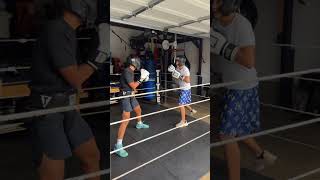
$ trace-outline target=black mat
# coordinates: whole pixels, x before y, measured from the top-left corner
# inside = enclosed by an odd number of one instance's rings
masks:
[[[215,158],[211,158],[211,175],[212,179],[217,180],[228,180],[227,173],[228,175],[227,169],[227,165],[225,161]],[[245,168],[241,168],[241,180],[273,180],[272,178],[261,175],[251,170]]]
[[[209,148],[210,136],[209,135],[203,137],[176,151],[171,153],[136,171],[121,179],[137,179],[142,180],[147,179],[158,180],[175,180],[179,179],[184,180],[194,180],[199,178],[208,172],[210,168]],[[111,176],[116,177],[178,146],[208,131],[210,127],[206,122],[199,121],[188,126],[188,127],[175,130],[127,149],[129,156],[126,158],[121,158],[115,155],[111,155]],[[135,122],[132,121],[129,125],[124,140],[124,146],[151,136],[172,128],[180,121],[180,113],[176,111],[169,111],[151,116],[146,117],[142,120],[150,125],[150,129],[139,130],[135,129]],[[160,110],[165,108],[161,106],[149,103],[143,103],[140,101],[142,108],[144,114]],[[121,118],[121,113],[119,105],[115,105],[111,107],[111,121],[117,121]],[[119,125],[111,126],[111,141],[112,148],[116,141],[116,137]],[[195,119],[194,118],[188,117],[189,122]]]
[[[0,180],[33,180],[37,179],[36,170],[32,162],[32,148],[30,140],[30,133],[27,131],[20,132],[12,133],[8,134],[0,135],[0,170]],[[90,116],[86,117],[91,128],[94,134],[99,148],[101,153],[101,167],[104,169],[108,169],[110,164],[109,163],[109,153],[107,153],[109,144],[109,137],[107,133],[106,117],[110,115],[104,114],[105,115],[94,116]],[[79,160],[73,157],[66,160],[66,166],[65,177],[72,177],[82,175],[83,173],[81,170]],[[105,175],[102,179],[103,180],[109,179],[109,175]]]

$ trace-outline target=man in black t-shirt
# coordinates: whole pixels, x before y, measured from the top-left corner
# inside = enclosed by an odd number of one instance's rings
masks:
[[[99,21],[98,29],[99,37],[99,44],[94,48],[94,52],[85,64],[78,64],[76,57],[77,42],[75,30],[82,24],[83,20],[88,18],[86,13],[95,11],[94,1],[76,0],[62,0],[58,7],[61,8],[61,16],[54,20],[50,21],[44,29],[39,38],[35,49],[32,67],[31,102],[30,106],[34,109],[45,109],[72,105],[76,105],[76,93],[81,89],[83,82],[87,80],[94,72],[104,65],[109,53],[107,44],[109,40],[106,35],[109,33],[107,21]],[[48,114],[34,119],[32,123],[32,131],[34,146],[34,160],[38,168],[40,180],[64,180],[64,159],[68,158],[74,153],[80,160],[84,173],[92,173],[100,170],[100,154],[90,128],[82,118],[78,111],[74,110],[65,112]],[[97,180],[101,177],[95,177],[90,180]]]
[[[132,57],[134,58],[128,58],[128,60],[127,64],[129,65],[122,73],[120,79],[120,88],[123,95],[125,96],[129,95],[133,95],[136,90],[136,89],[142,82],[147,81],[148,81],[149,77],[149,73],[147,70],[143,69],[140,70],[140,62],[140,58],[136,58]],[[136,112],[137,119],[136,129],[145,129],[149,128],[149,125],[143,123],[140,116],[141,116],[141,108],[135,96],[132,97],[128,97],[121,99],[122,113],[122,119],[125,120],[129,119],[132,111]],[[121,157],[127,157],[128,155],[127,151],[123,149],[122,141],[124,137],[127,126],[129,122],[130,121],[123,121],[120,126],[118,132],[117,142],[114,149],[118,151],[115,152]],[[141,74],[140,79],[140,80],[136,82],[134,80],[134,71],[139,69]]]

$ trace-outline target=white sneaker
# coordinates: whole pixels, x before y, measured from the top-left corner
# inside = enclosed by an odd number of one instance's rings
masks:
[[[197,113],[198,112],[194,109],[192,109],[192,112],[191,110],[190,115],[193,115]]]
[[[185,122],[181,121],[177,124],[176,123],[176,127],[181,127],[179,128],[184,127],[188,126],[188,122],[186,120]]]
[[[264,150],[262,157],[257,157],[257,158],[255,162],[255,167],[256,171],[260,171],[264,169],[266,166],[270,166],[273,165],[278,158],[278,157],[268,151]]]

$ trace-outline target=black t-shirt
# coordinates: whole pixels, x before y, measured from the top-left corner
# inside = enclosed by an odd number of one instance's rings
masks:
[[[31,86],[32,92],[37,93],[46,93],[71,92],[75,90],[62,76],[59,72],[59,69],[64,68],[68,66],[77,64],[76,56],[77,42],[75,30],[68,24],[62,19],[57,20],[49,21],[40,36],[37,42],[34,52],[34,56],[32,62],[32,79]]]
[[[121,90],[126,91],[130,91],[134,90],[129,86],[129,82],[130,83],[134,82],[134,71],[133,71],[128,67],[126,68],[125,68],[121,75],[120,80],[120,86]]]

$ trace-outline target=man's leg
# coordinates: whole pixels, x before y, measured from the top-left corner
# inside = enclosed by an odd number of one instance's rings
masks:
[[[255,169],[256,171],[260,171],[264,169],[267,166],[273,165],[277,159],[277,156],[276,156],[268,151],[261,148],[258,144],[254,138],[250,138],[243,141],[245,145],[247,145],[250,150],[254,153],[256,157],[255,164]]]
[[[179,102],[179,106],[189,104],[191,101],[191,92],[190,92],[187,90],[182,90],[180,91]],[[183,107],[179,107],[181,116],[181,120],[177,125],[176,123],[176,127],[183,127],[188,126],[188,124],[186,120],[186,113],[185,106],[181,106]]]
[[[235,138],[238,133],[241,129],[242,128],[241,121],[238,120],[234,117],[240,117],[243,113],[241,112],[243,108],[237,108],[237,106],[236,105],[240,103],[239,98],[238,91],[232,91],[234,90],[230,91],[227,91],[225,95],[224,96],[224,101],[223,110],[221,114],[221,118],[220,137],[221,140],[227,140]],[[235,143],[229,143],[225,145],[224,146],[224,150],[225,156],[227,163],[229,180],[240,180],[240,150],[239,146],[237,142],[233,142]],[[228,112],[232,112],[232,114],[230,113]]]
[[[114,149],[119,151],[115,152],[121,157],[126,157],[128,156],[128,152],[127,151],[123,149],[123,145],[122,143],[126,130],[126,129],[129,123],[129,121],[125,121],[121,123],[119,129],[118,128],[117,144],[116,142],[115,147]],[[130,112],[125,112],[125,110],[122,114],[122,120],[125,120],[130,118]]]
[[[124,137],[127,126],[129,123],[129,121],[125,121],[121,123],[118,131],[118,140],[121,140],[121,142]],[[125,112],[125,110],[122,114],[122,120],[125,120],[130,118],[130,112]]]
[[[247,145],[248,147],[257,157],[261,155],[263,152],[262,148],[259,146],[254,138],[249,138],[245,140],[243,140],[243,143]]]
[[[225,157],[227,161],[228,168],[228,172],[229,180],[240,180],[240,150],[238,144],[239,143],[229,143],[224,146],[225,153]],[[220,135],[221,140],[226,140],[234,138],[235,137]]]
[[[62,113],[57,113],[55,114],[51,114],[34,119],[31,130],[32,130],[33,152],[33,158],[38,170],[40,180],[64,180],[64,160],[72,155],[72,152],[69,144],[68,139],[64,131],[64,122],[63,124],[64,116]]]
[[[186,106],[185,106],[191,113],[193,109],[188,105]]]
[[[74,150],[75,155],[81,160],[81,165],[83,170],[86,174],[96,172],[100,170],[100,153],[97,146],[96,142],[94,138],[91,138],[86,142],[82,144]],[[96,177],[91,178],[88,180],[100,180],[100,176],[98,176]]]
[[[42,158],[41,163],[38,169],[39,175],[39,179],[42,180],[63,180],[64,178],[64,160],[56,160],[50,159],[47,155],[43,154]]]
[[[141,116],[142,113],[141,107],[139,105],[134,108],[134,113],[135,111],[137,118],[138,116],[137,120],[137,122],[142,122],[142,121],[141,117],[138,117]]]
[[[188,105],[189,106],[184,106],[190,111],[191,115],[193,115],[197,113],[197,111],[190,106]]]
[[[181,120],[184,124],[186,122],[186,118],[185,107],[180,107],[181,119]]]
[[[136,128],[139,129],[148,129],[149,127],[149,125],[143,123],[140,116],[141,116],[142,112],[141,107],[136,99],[137,98],[132,98],[131,100],[131,104],[135,113],[136,113],[137,118],[138,116],[137,121]]]

